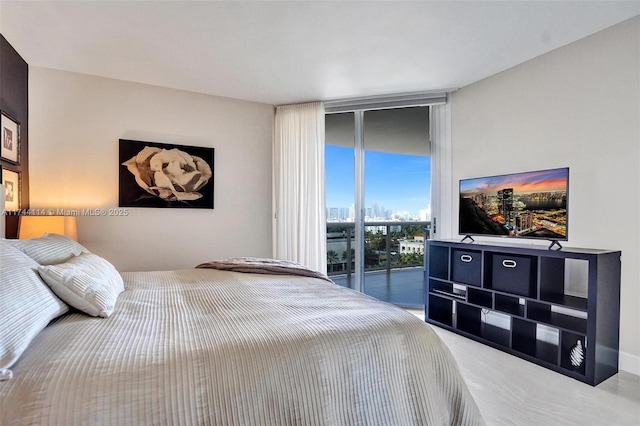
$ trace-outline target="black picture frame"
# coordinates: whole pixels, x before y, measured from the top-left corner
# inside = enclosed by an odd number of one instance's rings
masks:
[[[20,155],[21,133],[20,123],[5,112],[0,112],[0,158],[4,161],[18,165],[20,164]]]
[[[214,148],[120,139],[119,144],[119,207],[185,208],[214,209]]]
[[[20,210],[21,192],[21,173],[18,171],[3,167],[1,169],[1,180],[2,184],[5,188],[5,204],[4,209],[7,211]]]

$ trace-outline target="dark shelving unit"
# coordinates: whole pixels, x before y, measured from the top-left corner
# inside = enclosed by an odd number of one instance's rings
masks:
[[[499,293],[495,293],[494,298],[494,308],[495,310],[520,317],[525,317],[524,308],[524,303],[520,303],[521,298]]]
[[[469,243],[454,241],[430,240],[427,245],[427,275],[429,279],[425,307],[426,321],[592,385],[598,384],[618,372],[620,283],[620,251],[564,248],[553,250],[535,246]]]
[[[469,303],[481,306],[487,308],[491,309],[493,305],[493,296],[491,292],[485,290],[481,290],[474,288],[468,288],[467,293],[467,299]]]

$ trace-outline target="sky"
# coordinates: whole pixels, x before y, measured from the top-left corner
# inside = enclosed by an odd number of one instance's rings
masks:
[[[465,194],[484,193],[494,194],[499,190],[505,188],[513,188],[515,193],[553,192],[556,191],[566,191],[568,187],[568,168],[561,168],[557,169],[553,169],[488,177],[462,180],[460,183],[460,192]]]
[[[430,205],[430,157],[387,153],[372,151],[365,151],[365,207],[371,207],[374,200],[377,204],[394,213],[400,211],[407,211],[414,215],[418,215],[420,209],[427,209]],[[353,148],[348,148],[331,145],[325,145],[326,186],[326,204],[327,208],[340,207],[348,207],[354,203],[354,179],[355,172]]]

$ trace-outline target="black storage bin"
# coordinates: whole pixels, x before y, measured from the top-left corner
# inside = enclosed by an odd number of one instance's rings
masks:
[[[537,258],[528,256],[492,254],[492,270],[490,287],[494,290],[502,291],[527,297],[536,297],[536,286]]]
[[[480,251],[468,250],[452,249],[452,281],[477,286],[481,286],[482,255]]]

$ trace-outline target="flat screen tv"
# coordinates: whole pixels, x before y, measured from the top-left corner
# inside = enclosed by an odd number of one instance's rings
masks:
[[[551,169],[460,180],[459,233],[465,236],[494,236],[527,238],[551,240],[553,245],[567,240],[567,233],[569,174],[569,168]]]

